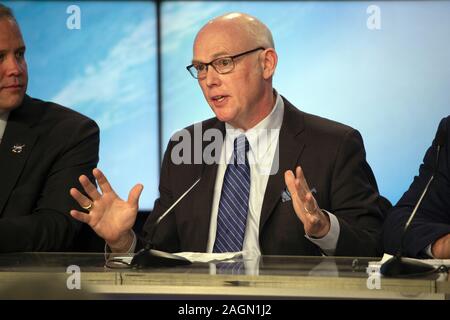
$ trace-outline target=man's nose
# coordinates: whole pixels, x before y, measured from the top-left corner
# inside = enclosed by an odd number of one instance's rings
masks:
[[[17,57],[13,56],[6,59],[6,70],[7,76],[18,76],[22,74],[23,70],[22,71],[23,68],[20,61],[18,61]]]
[[[212,86],[221,84],[220,83],[220,78],[219,74],[212,65],[209,65],[206,72],[206,82],[207,86]]]

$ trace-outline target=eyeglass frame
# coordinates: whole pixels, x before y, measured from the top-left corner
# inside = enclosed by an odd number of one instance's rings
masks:
[[[265,50],[267,49],[263,47],[260,47],[250,50],[231,56],[223,56],[216,58],[211,61],[207,63],[198,63],[205,66],[206,68],[206,74],[210,65],[211,65],[217,73],[222,74],[227,74],[233,71],[235,67],[235,63],[234,59],[235,59],[244,55],[249,54],[255,52],[259,50]],[[231,70],[226,72],[222,72],[218,71],[214,65],[214,62],[219,60],[222,59],[228,59],[226,58],[230,59],[233,64],[233,66]],[[199,78],[194,75],[191,71],[191,67],[192,68],[196,69],[194,62],[193,64],[186,66],[187,71],[189,72],[194,79],[199,79]],[[200,78],[200,79],[204,79],[202,78],[204,77]],[[198,71],[197,74],[198,76]]]

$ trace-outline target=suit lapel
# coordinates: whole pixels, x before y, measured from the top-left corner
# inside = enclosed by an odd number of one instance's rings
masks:
[[[34,108],[32,100],[26,96],[22,105],[10,113],[2,141],[0,145],[0,175],[1,179],[0,188],[0,217],[5,206],[31,152],[37,138],[37,133],[33,130],[32,126],[40,117],[40,108]]]
[[[268,182],[265,193],[261,214],[259,229],[260,234],[265,224],[273,212],[276,205],[280,200],[282,192],[286,187],[284,179],[284,172],[287,170],[294,170],[300,156],[305,146],[305,142],[301,134],[304,129],[304,117],[302,112],[298,110],[283,97],[284,105],[284,113],[282,126],[280,131],[278,147],[277,148],[279,168],[276,174],[270,176]],[[277,159],[275,155],[274,164]]]
[[[219,164],[215,163],[209,165],[202,163],[202,171],[201,175],[202,179],[199,183],[197,191],[195,194],[193,209],[194,207],[194,219],[195,223],[193,237],[194,248],[199,251],[206,252],[209,233],[212,206],[216,177]],[[222,137],[225,138],[225,128],[224,123],[217,121],[212,128],[222,131]],[[208,141],[203,141],[203,151],[210,142]],[[203,128],[203,132],[208,129],[210,128]]]

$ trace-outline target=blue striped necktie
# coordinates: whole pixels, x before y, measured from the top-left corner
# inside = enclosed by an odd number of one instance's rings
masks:
[[[247,153],[249,149],[249,143],[245,135],[241,134],[234,141],[233,162],[227,165],[222,187],[217,220],[217,229],[213,252],[237,252],[242,250],[246,226],[249,202],[250,184],[250,168],[247,157]]]

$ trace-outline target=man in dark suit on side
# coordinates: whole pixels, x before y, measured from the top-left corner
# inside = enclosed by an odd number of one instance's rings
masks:
[[[76,203],[68,193],[80,174],[89,174],[98,162],[99,129],[94,122],[78,113],[58,105],[31,98],[26,93],[28,78],[25,57],[25,45],[17,22],[9,8],[0,4],[0,252],[35,251],[59,251],[68,250],[73,247],[75,239],[82,225],[70,216],[69,211]]]
[[[385,251],[395,255],[400,247],[404,227],[432,174],[436,171],[434,178],[416,214],[404,236],[402,250],[405,255],[417,258],[431,258],[450,259],[450,253],[450,128],[450,116],[441,120],[435,139],[427,151],[419,170],[419,175],[415,177],[411,185],[398,202],[389,212],[384,225],[384,241]],[[441,147],[438,160],[437,155],[438,140],[440,140]]]
[[[350,127],[300,111],[273,89],[272,82],[278,59],[270,30],[257,19],[246,14],[232,13],[213,19],[202,28],[195,39],[192,64],[186,68],[197,79],[205,98],[217,117],[185,129],[169,143],[163,161],[160,180],[160,198],[156,200],[153,211],[144,227],[147,241],[151,241],[157,249],[169,251],[227,252],[245,250],[274,255],[317,255],[376,256],[381,254],[380,237],[386,200],[379,195],[375,179],[365,157],[364,147],[360,134]],[[96,168],[94,174],[101,189],[102,194],[83,176],[79,179],[88,197],[73,188],[71,193],[81,206],[90,207],[90,215],[74,210],[70,213],[76,218],[89,224],[107,243],[113,252],[134,251],[136,244],[136,237],[131,230],[134,223],[143,186],[139,184],[132,189],[127,202],[118,198],[103,174]],[[160,224],[154,229],[155,222],[199,177],[200,181]],[[210,152],[217,162],[204,159],[212,146],[207,143],[212,135],[216,136],[217,152]],[[178,150],[183,144],[187,145],[180,156]],[[210,136],[202,141],[194,140],[199,136]],[[189,137],[177,143],[180,136]],[[197,156],[204,160],[196,164]]]

